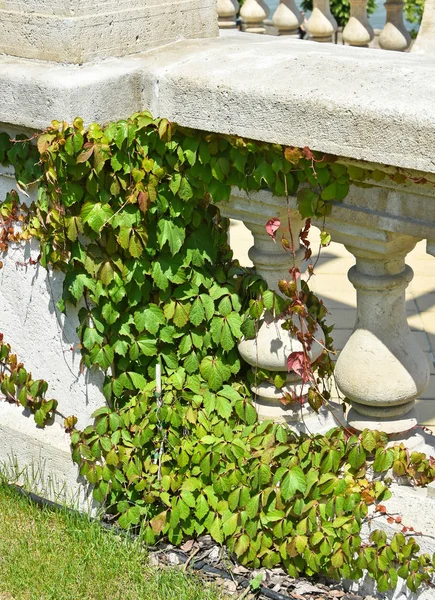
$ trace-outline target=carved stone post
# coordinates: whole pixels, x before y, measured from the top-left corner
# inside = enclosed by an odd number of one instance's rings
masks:
[[[217,3],[218,23],[220,29],[232,29],[236,28],[236,20],[237,14],[239,10],[239,2],[236,0],[218,0]]]
[[[387,0],[384,5],[386,9],[386,24],[381,33],[379,39],[379,44],[382,49],[390,50],[403,51],[407,49],[411,42],[411,37],[404,24],[403,17],[403,12],[404,2]]]
[[[122,57],[141,52],[183,39],[215,37],[218,33],[218,25],[216,21],[216,5],[199,0],[174,0],[170,2],[163,0],[148,1],[142,0],[101,0],[94,2],[87,0],[5,0],[0,3],[0,53],[32,59],[55,61],[61,63],[82,63],[112,57]]]
[[[263,34],[265,31],[264,21],[269,17],[269,8],[263,0],[245,0],[241,9],[240,10],[240,14],[242,21],[242,30],[251,33]]]
[[[244,340],[239,344],[239,351],[244,360],[253,367],[254,374],[257,368],[266,369],[282,375],[287,381],[283,388],[278,388],[271,382],[254,383],[251,389],[255,395],[255,405],[260,418],[270,418],[276,421],[286,421],[290,423],[301,423],[300,429],[303,429],[303,420],[307,415],[307,411],[302,412],[300,404],[291,404],[285,405],[280,402],[286,392],[299,398],[308,393],[308,384],[304,384],[299,376],[293,372],[287,374],[287,358],[293,352],[303,351],[303,345],[286,330],[282,328],[283,319],[273,319],[271,314],[266,311],[259,321],[256,339]],[[285,198],[277,198],[264,191],[247,195],[239,190],[236,196],[232,197],[229,205],[218,205],[222,214],[243,221],[254,236],[254,244],[249,251],[249,257],[253,262],[257,272],[266,280],[270,289],[278,291],[278,280],[283,279],[290,279],[289,269],[293,266],[293,255],[284,250],[278,238],[275,244],[264,229],[270,217],[279,217],[285,228],[290,221],[294,243],[294,265],[299,266],[303,260],[304,250],[300,248],[298,235],[303,225],[299,212],[295,209],[289,210]],[[309,355],[311,362],[315,361],[323,351],[324,336],[322,330],[318,328],[315,341],[312,345]],[[329,422],[329,427],[333,427],[335,422]]]
[[[424,12],[419,32],[416,40],[410,52],[421,54],[435,55],[435,0],[425,0]]]
[[[343,38],[345,42],[352,46],[366,47],[374,37],[374,32],[367,15],[367,0],[350,0],[350,18],[343,31]]]
[[[302,15],[298,9],[294,0],[280,0],[280,1],[272,19],[272,23],[277,30],[279,35],[288,35],[297,36],[298,29],[303,21]]]
[[[356,265],[350,269],[348,276],[357,291],[357,320],[354,331],[341,353],[336,364],[335,375],[338,387],[353,405],[347,420],[356,430],[377,429],[390,433],[398,433],[410,430],[417,422],[412,412],[415,400],[426,388],[429,378],[429,367],[423,352],[413,337],[406,320],[405,290],[413,276],[412,269],[405,264],[405,256],[415,245],[417,239],[404,235],[388,233],[384,245],[373,250],[374,245],[372,240],[359,239],[358,247],[345,245],[356,258]]]
[[[334,33],[337,29],[337,23],[330,10],[330,4],[329,0],[313,0],[313,9],[310,17],[307,23],[307,29],[313,40],[319,42],[331,42]]]

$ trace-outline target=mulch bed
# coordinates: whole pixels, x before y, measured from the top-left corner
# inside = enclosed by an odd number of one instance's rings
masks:
[[[201,574],[202,578],[215,584],[237,600],[306,600],[376,600],[371,596],[364,596],[345,591],[339,583],[320,577],[309,579],[301,577],[296,579],[288,576],[284,570],[280,568],[252,570],[241,565],[229,555],[227,549],[216,544],[208,534],[195,541],[189,540],[179,548],[175,547],[168,543],[160,543],[150,555],[151,564],[155,566],[173,566],[178,565],[185,570],[189,568],[197,569]],[[255,591],[250,589],[249,583],[260,571],[263,576],[260,587]]]

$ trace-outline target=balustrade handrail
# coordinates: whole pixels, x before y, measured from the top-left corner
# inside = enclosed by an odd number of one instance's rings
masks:
[[[435,131],[435,82],[433,76],[435,62],[431,57],[361,49],[331,44],[302,43],[289,37],[257,36],[231,33],[206,40],[187,40],[131,58],[114,59],[106,63],[89,63],[79,67],[68,65],[47,65],[41,62],[32,63],[30,78],[28,61],[0,56],[0,123],[16,123],[31,128],[44,128],[56,117],[72,122],[80,114],[86,123],[116,120],[147,107],[155,114],[189,127],[300,147],[308,146],[315,150],[351,158],[435,173],[433,146]]]

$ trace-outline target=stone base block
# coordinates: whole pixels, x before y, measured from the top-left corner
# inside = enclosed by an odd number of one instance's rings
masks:
[[[81,1],[74,6],[69,0],[60,0],[54,3],[50,0],[5,0],[0,7],[0,53],[19,57],[69,63],[83,63],[101,58],[125,56],[168,44],[181,39],[212,37],[218,36],[217,14],[214,0],[176,0],[170,3],[159,0],[99,0],[95,2]]]
[[[405,433],[413,429],[418,424],[414,408],[413,410],[402,416],[392,416],[390,419],[386,418],[381,419],[379,418],[362,415],[352,408],[351,408],[347,416],[347,421],[349,426],[359,431],[366,429],[376,430],[384,432],[388,434],[400,434]]]
[[[338,404],[329,402],[327,406],[320,407],[319,413],[315,413],[307,403],[303,405],[291,404],[285,405],[278,402],[269,403],[262,399],[258,398],[253,402],[260,420],[272,420],[277,423],[286,423],[293,431],[310,434],[323,434],[334,428],[343,424],[344,420],[342,407]]]

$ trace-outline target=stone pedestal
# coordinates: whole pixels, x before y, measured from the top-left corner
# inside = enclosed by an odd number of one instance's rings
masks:
[[[411,37],[404,24],[403,17],[403,12],[404,2],[400,1],[394,1],[388,0],[384,5],[386,9],[386,24],[379,37],[379,44],[382,49],[390,50],[403,51],[407,49],[411,42]]]
[[[218,24],[220,29],[236,29],[236,22],[237,14],[239,10],[239,2],[236,0],[218,0],[217,2]]]
[[[291,280],[289,270],[293,267],[299,268],[303,260],[304,252],[299,243],[299,233],[303,226],[303,222],[298,211],[290,208],[285,198],[277,198],[265,191],[247,194],[239,190],[231,199],[229,205],[220,204],[221,213],[234,219],[242,220],[253,235],[254,243],[248,254],[254,265],[257,273],[263,277],[271,290],[278,292],[278,283],[280,279]],[[287,317],[274,316],[266,310],[258,323],[256,339],[242,340],[238,347],[241,357],[253,367],[254,375],[258,368],[268,370],[285,378],[286,382],[282,388],[277,388],[271,381],[255,383],[250,387],[255,395],[254,404],[261,419],[272,419],[277,422],[287,422],[299,430],[303,430],[305,419],[314,413],[304,399],[311,385],[302,381],[301,377],[294,372],[287,373],[287,359],[291,353],[304,351],[304,346],[296,337],[282,327]],[[294,251],[290,252],[283,249],[280,230],[277,234],[275,244],[266,231],[266,222],[273,217],[279,217],[287,239],[293,240]],[[323,331],[318,327],[315,339],[308,353],[309,361],[313,362],[322,354],[324,341]],[[333,419],[328,418],[328,412],[323,410],[323,417],[318,417],[331,428],[336,424]],[[280,402],[286,394],[297,399],[293,404]],[[306,329],[306,323],[301,319],[301,327]]]
[[[405,256],[415,246],[416,239],[391,233],[380,252],[371,250],[369,240],[361,240],[360,247],[345,246],[356,258],[356,265],[350,269],[348,276],[357,291],[357,320],[354,331],[338,358],[335,372],[336,384],[353,406],[346,419],[350,425],[359,430],[367,428],[393,433],[406,432],[418,423],[412,413],[415,400],[425,389],[429,380],[429,367],[425,356],[411,333],[406,319],[405,300],[405,290],[413,276],[412,269],[405,264]]]
[[[307,22],[307,29],[313,41],[322,42],[332,42],[333,35],[337,29],[337,23],[330,10],[330,4],[329,0],[313,0],[313,9],[310,17]]]
[[[0,53],[20,57],[68,63],[82,63],[98,59],[130,55],[186,38],[216,37],[218,31],[215,2],[211,0],[175,0],[169,3],[157,0],[66,0],[3,0],[0,5]]]
[[[252,33],[263,34],[265,31],[264,21],[269,17],[269,9],[266,3],[262,0],[245,0],[241,9],[240,14],[242,21],[242,31]]]
[[[303,20],[302,16],[296,5],[294,0],[281,0],[272,18],[272,24],[278,30],[278,35],[292,35],[296,37],[299,26],[302,24]]]
[[[343,31],[343,40],[350,45],[355,46],[366,47],[374,37],[374,31],[368,19],[367,12],[367,0],[351,0],[350,5],[351,9],[350,18]]]

